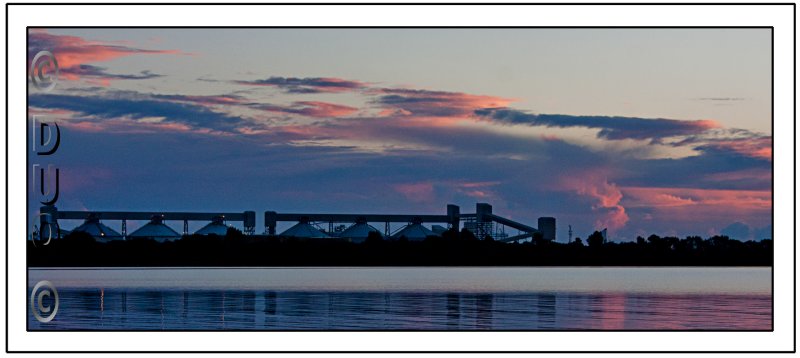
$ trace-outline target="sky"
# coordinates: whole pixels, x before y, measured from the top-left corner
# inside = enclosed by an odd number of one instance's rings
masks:
[[[29,32],[28,63],[41,50],[52,51],[61,70],[56,88],[45,93],[29,84],[29,113],[59,124],[63,138],[57,153],[48,159],[62,171],[58,207],[63,210],[206,211],[405,213],[445,214],[446,203],[460,204],[462,212],[474,212],[475,202],[492,203],[494,213],[534,226],[539,216],[557,217],[557,241],[566,242],[568,224],[578,238],[607,227],[611,240],[625,241],[652,234],[681,236],[725,234],[741,240],[771,238],[772,192],[771,34],[769,29],[34,29]],[[263,230],[263,214],[258,214],[258,231]]]

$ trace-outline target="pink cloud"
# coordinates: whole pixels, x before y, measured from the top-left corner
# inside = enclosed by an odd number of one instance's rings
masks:
[[[447,124],[455,120],[472,117],[475,109],[505,107],[515,100],[494,96],[469,94],[457,92],[435,91],[415,89],[381,88],[368,90],[368,94],[380,96],[373,101],[382,109],[381,113],[386,115],[395,114],[400,114],[404,116],[414,116],[424,119],[435,119],[446,120]]]
[[[48,108],[30,107],[28,110],[28,114],[33,115],[39,115],[49,119],[56,119],[60,117],[69,117],[75,115],[75,112],[69,110],[57,108]]]
[[[221,135],[230,135],[225,133],[205,128],[194,128],[184,123],[172,122],[149,122],[130,119],[121,119],[97,121],[90,121],[75,119],[60,121],[59,125],[65,128],[83,132],[96,133],[113,133],[136,134],[159,133],[169,132],[180,133],[191,133]]]
[[[394,117],[409,116],[413,114],[409,111],[402,109],[386,108],[388,109],[382,109],[378,114],[379,117]]]
[[[68,167],[60,169],[61,173],[59,179],[60,190],[64,193],[68,193],[73,194],[77,191],[83,189],[91,188],[103,182],[108,183],[115,177],[113,171],[105,168],[89,167]]]
[[[394,184],[393,189],[404,196],[410,201],[415,202],[427,202],[433,199],[434,190],[432,182],[416,182],[418,183]]]
[[[718,121],[710,119],[701,120],[686,121],[697,130],[700,131],[713,129],[722,128],[722,125]]]
[[[677,223],[696,223],[701,222],[705,224],[715,223],[719,225],[725,224],[735,221],[746,221],[761,225],[769,224],[768,215],[772,209],[771,190],[729,190],[685,188],[635,187],[624,187],[620,189],[625,195],[623,202],[626,207],[646,208],[651,210],[655,220]],[[757,218],[761,222],[754,222]]]
[[[303,116],[318,118],[344,117],[352,114],[359,110],[358,108],[342,105],[318,101],[301,101],[299,102],[294,102],[289,106],[285,106],[266,104],[261,104],[251,105],[251,107],[261,110],[271,112],[302,115]]]
[[[674,207],[697,206],[717,206],[721,208],[748,210],[772,210],[771,190],[735,190],[713,189],[678,188],[640,187],[625,187],[621,190],[626,196],[625,205],[633,207]]]
[[[608,181],[607,176],[604,170],[595,169],[576,175],[569,175],[561,178],[558,188],[562,190],[572,191],[579,195],[587,196],[596,200],[591,209],[601,213],[602,217],[595,222],[597,229],[607,228],[611,230],[619,229],[625,226],[629,219],[625,209],[620,203],[623,197],[622,191],[613,183]]]
[[[79,66],[83,64],[110,61],[118,58],[140,54],[189,54],[176,50],[153,50],[137,48],[123,45],[104,43],[87,40],[79,36],[56,35],[50,34],[44,30],[39,31],[31,31],[28,36],[29,46],[29,61],[33,59],[34,51],[47,50],[53,53],[57,60],[61,71],[61,77],[68,80],[78,80],[80,76],[75,73],[80,73]],[[93,83],[106,84],[108,79],[92,79]]]
[[[730,150],[749,157],[772,160],[772,137],[759,137],[757,138],[746,138],[726,140],[716,141],[708,145],[713,147]]]
[[[539,137],[542,139],[542,140],[550,142],[557,142],[562,140],[557,136],[552,134],[544,134]]]
[[[295,102],[295,105],[302,106],[301,110],[305,115],[313,117],[338,117],[347,116],[354,113],[359,109],[353,107],[318,101],[302,101],[300,102]]]
[[[283,125],[285,126],[272,127],[269,131],[275,134],[277,138],[292,140],[317,139],[327,139],[332,137],[329,131],[325,131],[322,127],[311,125]],[[335,136],[337,138],[341,137]]]
[[[488,181],[486,182],[456,182],[449,185],[456,188],[456,191],[460,193],[476,199],[485,199],[496,198],[496,193],[490,188],[499,184],[501,182],[493,181]]]
[[[681,197],[680,195],[672,194],[657,190],[648,190],[652,188],[640,188],[636,189],[630,189],[628,192],[630,196],[626,201],[628,207],[673,207],[693,205],[697,205],[698,202],[689,197]]]

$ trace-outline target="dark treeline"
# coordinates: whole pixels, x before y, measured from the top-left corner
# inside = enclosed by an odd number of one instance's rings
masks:
[[[467,230],[446,232],[440,237],[430,237],[424,241],[384,240],[378,235],[372,236],[362,243],[353,243],[335,239],[302,239],[243,235],[233,228],[225,237],[190,235],[176,241],[160,243],[150,240],[134,240],[99,243],[86,233],[72,233],[61,239],[51,241],[47,246],[28,244],[28,266],[33,267],[67,267],[118,266],[135,267],[158,266],[604,266],[772,266],[772,240],[742,242],[718,235],[707,239],[694,236],[684,238],[651,236],[647,238],[638,237],[636,242],[605,242],[598,231],[587,237],[586,244],[579,238],[568,244],[545,241],[538,235],[529,243],[497,243],[490,237],[480,240]]]

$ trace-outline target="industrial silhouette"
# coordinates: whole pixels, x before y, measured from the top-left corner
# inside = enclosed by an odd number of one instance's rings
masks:
[[[584,242],[580,237],[563,244],[555,240],[556,220],[551,217],[540,217],[536,228],[493,214],[491,204],[477,203],[475,213],[461,213],[458,206],[449,204],[445,215],[327,214],[264,212],[264,234],[255,234],[256,216],[254,210],[239,213],[151,212],[59,211],[53,206],[43,207],[38,229],[32,238],[49,242],[45,245],[29,239],[28,263],[31,267],[120,266],[391,266],[630,266],[770,266],[772,262],[772,240],[742,242],[718,235],[705,240],[694,235],[686,238],[650,236],[637,238],[636,242],[615,242],[607,240],[606,230],[594,231]],[[70,232],[60,229],[59,220],[85,220]],[[150,220],[144,225],[127,235],[127,220]],[[188,233],[189,221],[210,222],[195,233]],[[183,221],[183,234],[167,226],[166,221]],[[280,221],[295,224],[277,235],[276,227]],[[112,229],[101,221],[120,221],[121,233]],[[225,221],[242,222],[244,231],[228,225]],[[519,231],[512,235],[506,234],[506,226]],[[392,232],[391,223],[405,224]],[[383,231],[369,223],[384,223]],[[427,223],[440,223],[448,226],[435,225],[430,229]]]
[[[422,241],[429,237],[440,237],[445,230],[452,229],[459,232],[461,225],[482,240],[490,236],[493,240],[508,243],[529,240],[539,233],[544,240],[554,241],[556,237],[556,219],[552,217],[542,217],[538,219],[538,229],[492,213],[492,205],[485,203],[477,203],[475,214],[460,213],[460,206],[449,204],[445,215],[389,214],[345,214],[279,213],[271,210],[264,213],[264,235],[303,238],[339,238],[354,242],[364,242],[373,231],[385,239],[404,239],[414,241]],[[60,220],[86,220],[83,224],[73,229],[72,232],[84,232],[101,241],[147,238],[160,242],[177,240],[189,233],[189,221],[210,221],[210,223],[195,233],[201,235],[214,234],[224,236],[228,228],[227,222],[234,221],[242,223],[244,235],[255,235],[256,219],[254,210],[239,213],[161,212],[75,211],[62,211],[53,206],[43,206],[41,210],[39,236],[51,235],[58,236],[69,233],[61,230],[56,235],[53,228],[61,229]],[[128,220],[151,220],[131,234],[126,233]],[[278,222],[297,222],[294,226],[276,235],[276,230]],[[99,220],[120,221],[121,234],[115,231]],[[183,223],[183,233],[179,233],[167,225],[164,221],[178,221]],[[402,223],[406,225],[392,233],[391,223]],[[368,223],[383,223],[385,228],[382,232]],[[337,224],[350,224],[347,229],[336,231]],[[517,231],[512,237],[506,233],[506,226]],[[432,229],[423,224],[442,223],[448,226],[435,225]],[[327,229],[318,226],[327,224]]]

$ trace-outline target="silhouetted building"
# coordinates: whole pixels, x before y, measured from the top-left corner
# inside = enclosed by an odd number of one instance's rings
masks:
[[[225,236],[227,233],[227,231],[230,226],[226,225],[224,221],[224,216],[217,216],[212,219],[212,222],[208,224],[196,232],[195,234],[202,235],[209,235],[214,234],[220,236]]]
[[[436,233],[422,225],[421,221],[415,220],[399,231],[392,236],[392,238],[397,239],[404,237],[410,241],[421,241],[430,236],[440,236],[436,234]]]
[[[123,240],[122,235],[109,227],[101,223],[98,216],[90,214],[83,224],[73,229],[72,232],[84,232],[90,235],[100,242],[118,240]]]
[[[556,219],[553,217],[540,217],[538,220],[538,229],[541,233],[544,239],[550,241],[556,241]]]
[[[383,236],[379,230],[372,226],[367,223],[365,219],[360,218],[356,223],[343,231],[339,235],[339,237],[348,239],[352,242],[363,242],[369,236],[370,232],[374,232],[381,236]]]
[[[431,228],[433,232],[439,235],[441,235],[447,231],[448,230],[446,227],[439,225],[432,225],[432,227]]]
[[[163,215],[153,215],[149,223],[146,224],[133,232],[128,236],[131,238],[141,238],[152,239],[160,242],[177,240],[181,238],[181,235],[171,228],[163,223]]]
[[[280,234],[280,236],[290,237],[305,238],[329,238],[330,236],[310,224],[308,218],[301,218],[300,222],[291,227]]]

